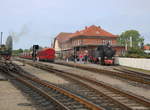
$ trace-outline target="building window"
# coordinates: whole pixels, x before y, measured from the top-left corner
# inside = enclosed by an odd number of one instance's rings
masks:
[[[110,40],[108,41],[111,46],[112,44],[112,40]]]
[[[80,45],[80,40],[78,40],[78,44],[76,45]]]
[[[105,45],[109,43],[111,46],[112,44],[112,40],[102,40],[102,44]]]
[[[80,45],[84,44],[83,43],[83,39],[80,40]]]
[[[77,46],[77,40],[75,40],[75,46]]]
[[[99,38],[98,40],[95,41],[97,45],[98,44],[100,43],[100,42]]]
[[[103,40],[102,43],[104,46],[106,44],[106,40]]]
[[[100,34],[100,32],[98,31],[96,31],[96,34]]]
[[[74,47],[76,45],[76,41],[74,39],[73,43]]]
[[[98,44],[101,44],[101,39],[96,40],[98,41]]]

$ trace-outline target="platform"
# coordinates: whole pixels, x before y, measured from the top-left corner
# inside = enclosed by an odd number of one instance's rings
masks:
[[[0,72],[0,81],[4,81],[7,80]]]

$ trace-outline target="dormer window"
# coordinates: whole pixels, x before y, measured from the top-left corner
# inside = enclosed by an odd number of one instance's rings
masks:
[[[82,30],[80,33],[83,34]]]
[[[96,34],[100,34],[100,32],[98,31],[96,31]]]

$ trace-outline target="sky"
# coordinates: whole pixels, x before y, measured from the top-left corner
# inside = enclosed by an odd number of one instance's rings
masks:
[[[26,49],[30,48],[33,44],[37,44],[45,47],[45,46],[49,47],[53,39],[61,32],[75,32],[85,28],[85,26],[96,25],[114,34],[119,35],[123,32],[131,29],[138,30],[145,40],[145,43],[150,43],[150,0],[0,0],[0,32],[3,32],[3,44],[9,34],[15,34],[13,45],[14,50],[19,48]]]

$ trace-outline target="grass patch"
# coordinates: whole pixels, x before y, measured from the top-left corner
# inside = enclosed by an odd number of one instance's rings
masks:
[[[146,70],[138,68],[131,67],[125,66],[123,67],[126,67],[127,69],[134,70],[140,72],[145,72],[150,74],[150,70]]]

